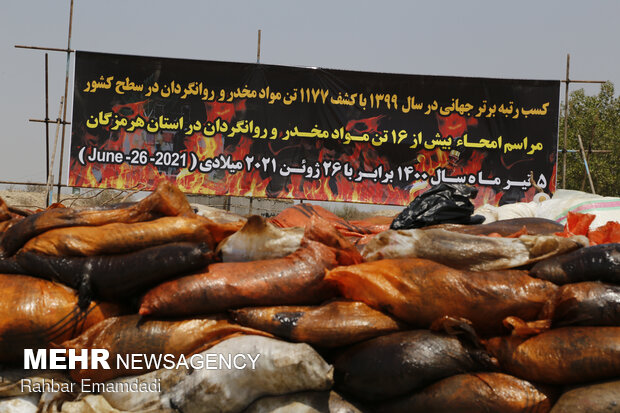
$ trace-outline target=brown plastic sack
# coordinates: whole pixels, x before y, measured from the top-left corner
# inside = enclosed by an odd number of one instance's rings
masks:
[[[557,401],[550,413],[591,413],[595,412],[616,413],[620,412],[620,379],[606,382],[590,384],[570,389],[564,392]]]
[[[602,281],[616,284],[620,284],[620,243],[613,243],[611,244],[602,244],[579,249],[576,251],[566,254],[549,258],[534,265],[531,270],[531,274],[536,277],[550,281],[560,285],[585,281]]]
[[[525,233],[531,235],[551,235],[557,232],[563,231],[564,226],[550,219],[531,217],[522,217],[496,221],[489,223],[477,225],[443,224],[427,227],[427,229],[440,228],[459,233],[474,235],[484,235],[497,234],[506,237],[521,231],[525,227]]]
[[[307,239],[320,242],[332,249],[336,256],[339,265],[348,265],[357,264],[363,262],[363,258],[357,248],[346,238],[330,223],[321,217],[313,216],[305,228],[304,234]]]
[[[31,275],[60,282],[72,288],[79,289],[82,296],[87,301],[93,297],[109,300],[121,300],[142,293],[163,281],[204,268],[215,260],[214,253],[206,243],[175,242],[147,248],[129,253],[98,256],[80,257],[52,256],[30,252],[19,252],[11,258],[0,261],[0,267],[16,259],[19,268]]]
[[[502,322],[505,317],[516,316],[526,320],[535,319],[546,301],[551,298],[558,287],[549,282],[529,277],[525,271],[510,270],[478,272],[454,269],[429,260],[413,258],[403,259],[382,260],[355,265],[337,267],[327,273],[326,280],[335,283],[344,297],[354,300],[364,302],[374,308],[386,310],[398,318],[415,326],[427,328],[437,319],[444,316],[461,317],[471,320],[476,331],[482,335],[497,334],[503,330]]]
[[[324,281],[325,270],[337,265],[336,257],[329,247],[314,241],[305,241],[301,248],[284,258],[236,263],[218,263],[209,265],[208,271],[183,277],[163,283],[147,292],[141,301],[140,314],[162,316],[179,315],[210,314],[248,306],[285,305],[292,304],[316,304],[334,296],[335,290]]]
[[[50,208],[29,216],[10,228],[0,242],[0,255],[9,256],[13,254],[30,239],[51,229],[75,226],[98,226],[113,223],[132,223],[150,220],[162,216],[192,215],[191,208],[184,194],[174,185],[167,181],[162,181],[153,193],[142,200],[128,207],[116,208],[99,208],[85,209],[61,208]]]
[[[9,220],[12,218],[9,208],[5,201],[1,198],[0,199],[0,221],[4,221]]]
[[[412,330],[414,331],[399,332],[375,338],[355,345],[336,358],[334,363],[336,385],[342,392],[366,401],[381,400],[406,394],[421,388],[435,381],[461,372],[482,370],[494,368],[494,362],[485,351],[466,343],[455,336],[440,332],[425,330]]]
[[[518,377],[535,382],[554,384],[576,384],[608,379],[620,376],[620,327],[563,327],[543,332],[532,337],[526,338],[517,336],[493,337],[486,342],[487,349],[497,358],[503,370]]]
[[[74,339],[63,343],[62,347],[79,351],[86,348],[108,349],[111,369],[74,369],[71,373],[72,378],[78,381],[86,377],[99,383],[116,377],[143,373],[154,370],[166,363],[165,355],[170,354],[174,356],[169,363],[174,366],[181,355],[189,355],[203,351],[223,340],[236,335],[245,334],[271,336],[270,334],[228,322],[225,317],[219,315],[183,320],[141,320],[139,315],[129,315],[107,319],[92,327]],[[152,363],[150,368],[145,361],[137,365],[138,369],[127,368],[122,364],[117,363],[117,356],[130,360],[133,354],[144,355]]]
[[[63,285],[46,280],[23,275],[14,275],[0,274],[0,362],[13,363],[23,363],[23,349],[27,348],[42,349],[74,337],[88,328],[109,317],[120,314],[122,310],[118,305],[107,303],[93,303],[84,311],[79,310],[77,304],[78,298],[75,291]]]
[[[282,228],[293,227],[306,227],[313,216],[319,217],[329,222],[344,236],[353,240],[359,239],[365,235],[374,233],[369,229],[355,225],[337,216],[319,205],[304,203],[287,208],[271,219],[273,223]]]
[[[442,412],[461,413],[496,412],[501,413],[548,413],[553,405],[554,395],[552,390],[536,385],[515,377],[501,373],[487,373],[481,372],[455,375],[439,381],[412,395],[382,404],[376,409],[377,413],[421,412],[428,413],[438,413]]]
[[[82,226],[54,229],[46,232],[31,239],[22,247],[22,251],[57,256],[89,256],[124,253],[173,242],[203,242],[213,249],[215,242],[209,228],[212,223],[205,218],[197,216],[176,216],[174,217],[165,217],[150,221],[134,223],[113,223],[94,227]]]
[[[616,285],[597,282],[581,282],[561,286],[554,297],[544,305],[539,318],[551,320],[554,327],[573,325],[592,326],[620,326],[620,285]]]
[[[391,333],[405,328],[404,324],[393,318],[360,302],[338,300],[326,303],[319,306],[288,306],[244,308],[232,311],[233,319],[240,324],[267,332],[293,341],[304,342],[321,347],[338,347],[348,345],[381,335]]]

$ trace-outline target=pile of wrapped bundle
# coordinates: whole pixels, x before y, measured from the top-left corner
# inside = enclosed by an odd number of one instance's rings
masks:
[[[60,207],[18,217],[0,202],[0,411],[91,412],[268,412],[283,411],[316,412],[402,411],[439,412],[558,412],[613,411],[620,388],[620,247],[611,228],[596,246],[577,229],[539,218],[516,219],[480,225],[447,224],[423,228],[391,230],[385,219],[347,222],[321,208],[305,204],[292,207],[269,221],[258,216],[236,217],[202,208],[197,215],[178,188],[163,181],[151,195],[136,203],[115,208],[79,210]],[[105,349],[110,356],[110,369],[78,363],[63,370],[23,370],[25,349]],[[140,355],[142,363],[117,363]],[[195,363],[209,359],[216,367]]]

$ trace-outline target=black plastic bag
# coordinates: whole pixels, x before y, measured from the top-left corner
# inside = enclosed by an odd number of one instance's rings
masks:
[[[432,188],[415,199],[395,218],[390,227],[392,229],[410,229],[445,223],[470,224],[479,224],[484,221],[484,217],[478,215],[472,216],[474,209],[471,199],[476,197],[478,190],[474,187],[462,184],[449,184],[444,183]]]

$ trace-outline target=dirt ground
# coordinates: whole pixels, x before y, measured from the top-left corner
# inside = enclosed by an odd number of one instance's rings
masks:
[[[104,205],[110,203],[117,203],[127,201],[126,197],[131,195],[120,191],[112,190],[102,190],[98,189],[96,190],[82,191],[81,195],[61,194],[60,202],[67,207],[90,207]],[[45,191],[9,190],[0,190],[0,197],[5,201],[8,206],[13,207],[31,210],[42,209],[46,208],[45,195]],[[56,202],[56,192],[53,193],[52,201]]]
[[[0,190],[0,196],[6,203],[8,205],[12,207],[30,209],[45,208],[45,193],[35,193],[23,191],[16,191]]]

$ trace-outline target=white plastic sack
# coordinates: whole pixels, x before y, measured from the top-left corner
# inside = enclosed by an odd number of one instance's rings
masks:
[[[261,398],[250,405],[243,413],[361,413],[361,411],[334,392],[329,392],[305,392],[279,396],[273,396]]]
[[[90,394],[84,397],[80,397],[72,401],[66,401],[61,404],[59,403],[45,411],[45,413],[124,413],[110,406],[103,396]],[[163,413],[165,412],[159,411],[159,412]],[[151,412],[155,413],[155,411]]]
[[[240,230],[224,239],[217,247],[217,252],[221,252],[222,262],[244,262],[280,258],[290,254],[300,248],[301,242],[304,235],[304,229],[299,227],[287,228],[279,228],[265,219],[256,215],[249,217],[246,223]]]
[[[508,204],[500,206],[484,205],[475,210],[474,214],[483,215],[485,219],[484,224],[500,220],[522,217],[534,217],[550,219],[562,224],[566,223],[568,211],[596,215],[590,226],[590,230],[604,225],[610,221],[620,222],[620,197],[606,197],[579,191],[558,189],[551,199],[521,203]]]
[[[536,211],[540,203],[534,201],[527,203],[520,203],[508,204],[500,206],[495,206],[488,204],[483,205],[474,211],[474,214],[484,216],[485,218],[484,224],[506,219],[535,217]]]
[[[425,258],[454,268],[478,271],[499,270],[513,268],[543,260],[552,256],[562,254],[589,245],[587,238],[580,236],[565,238],[552,235],[523,235],[518,238],[491,237],[465,234],[458,233],[441,229],[411,229],[407,230],[388,230],[377,235],[363,248],[362,255],[366,261],[374,261],[382,259],[409,258]]]
[[[228,339],[200,354],[204,358],[209,354],[221,355],[225,358],[239,354],[260,355],[255,364],[255,369],[196,369],[192,371],[182,370],[159,370],[137,377],[140,382],[151,382],[160,378],[161,392],[111,392],[102,393],[110,405],[120,410],[135,411],[177,409],[186,413],[198,412],[202,413],[215,412],[240,412],[253,401],[263,396],[284,394],[305,391],[322,391],[330,389],[333,383],[333,368],[310,346],[302,343],[296,344],[258,336],[242,336]],[[115,383],[135,380],[136,376],[113,380],[109,383]]]
[[[610,221],[615,221],[620,222],[620,198],[616,197],[605,197],[598,195],[578,191],[568,190],[557,190],[551,199],[540,204],[536,210],[536,216],[553,220],[562,224],[566,223],[568,212],[575,212],[595,215],[595,219],[590,226],[590,230],[604,225]]]
[[[36,413],[39,399],[41,394],[32,394],[27,396],[20,396],[0,399],[0,413]]]
[[[241,221],[246,222],[246,217],[236,214],[232,212],[217,208],[195,203],[189,204],[196,213],[196,214],[207,218],[215,222],[220,223],[231,223]]]

